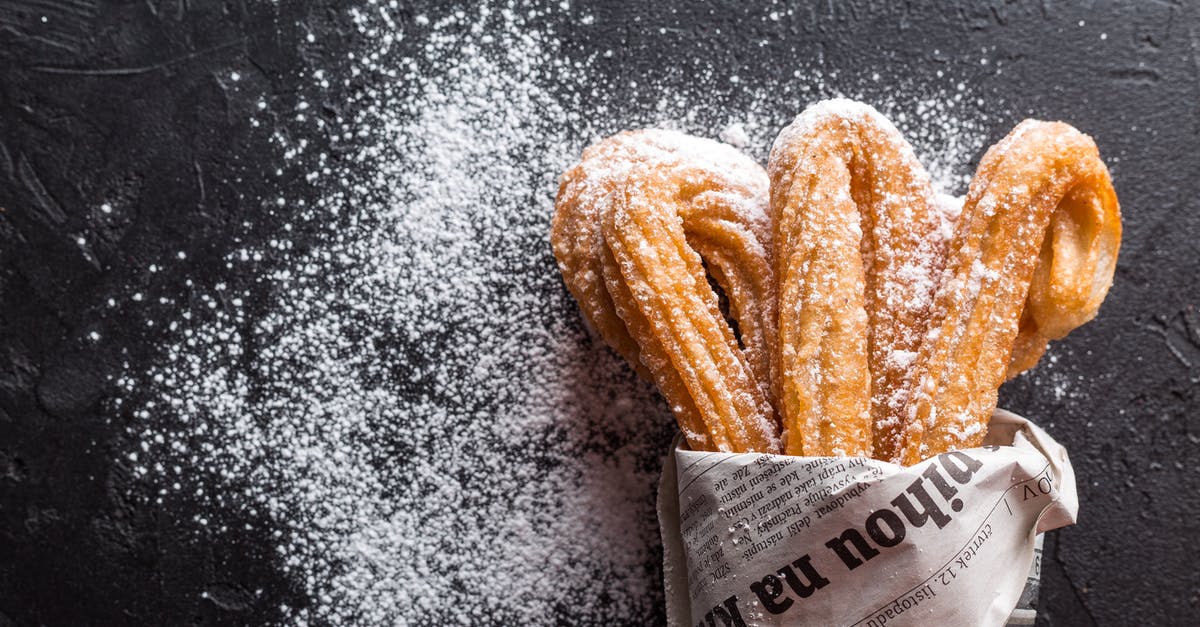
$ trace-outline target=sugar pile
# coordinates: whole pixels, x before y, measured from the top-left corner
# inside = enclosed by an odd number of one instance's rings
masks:
[[[353,624],[564,622],[569,624],[662,622],[654,496],[661,460],[673,432],[671,416],[654,391],[585,331],[550,255],[547,234],[556,177],[589,140],[615,129],[660,123],[743,145],[761,160],[781,123],[819,96],[847,89],[815,72],[796,77],[803,90],[761,89],[751,109],[678,116],[708,107],[706,86],[653,85],[666,103],[646,110],[596,97],[587,61],[568,61],[543,10],[479,8],[411,19],[391,8],[370,4],[352,13],[367,47],[355,53],[348,67],[313,73],[314,83],[365,84],[341,104],[342,118],[332,130],[316,117],[297,122],[293,140],[280,137],[282,167],[308,167],[307,178],[323,190],[320,199],[280,198],[278,212],[288,212],[296,230],[318,230],[315,246],[293,246],[290,224],[260,248],[235,249],[227,261],[242,274],[264,268],[249,285],[218,285],[168,324],[174,337],[154,367],[131,371],[120,381],[134,417],[128,459],[164,502],[185,493],[209,510],[194,521],[220,535],[227,520],[261,519],[271,526],[278,562],[309,600],[283,610],[288,623]],[[954,89],[920,104],[876,102],[915,142],[936,180],[961,189],[966,163],[985,139],[953,115],[965,95]],[[306,135],[331,137],[341,156],[313,155]]]

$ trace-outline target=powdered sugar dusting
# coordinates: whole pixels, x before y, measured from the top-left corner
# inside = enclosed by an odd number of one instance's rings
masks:
[[[140,378],[160,382],[158,396],[138,412],[145,423],[132,428],[149,445],[143,457],[187,461],[187,470],[165,489],[196,490],[215,482],[226,492],[217,505],[264,512],[279,528],[277,558],[314,601],[309,608],[287,608],[289,622],[386,624],[405,618],[472,624],[534,616],[653,617],[659,579],[653,560],[652,490],[670,423],[649,389],[583,339],[544,242],[556,173],[572,156],[571,138],[554,134],[566,126],[570,114],[534,80],[553,50],[543,34],[524,31],[516,14],[482,12],[435,22],[428,46],[440,54],[450,44],[438,33],[466,26],[508,34],[509,40],[488,47],[482,35],[462,41],[413,100],[383,79],[377,91],[357,99],[341,133],[366,138],[346,170],[327,175],[326,195],[296,218],[313,221],[352,214],[348,228],[329,231],[322,245],[306,252],[271,251],[289,261],[263,278],[271,295],[266,314],[254,320],[227,302],[215,319],[185,331],[162,365],[122,382],[132,391]],[[390,67],[367,57],[353,69],[385,79]],[[364,16],[360,22],[366,35],[385,25]]]
[[[661,619],[662,595],[653,507],[656,481],[673,426],[669,411],[652,389],[585,332],[551,258],[546,235],[557,176],[593,138],[615,130],[659,123],[742,144],[761,159],[782,123],[819,96],[840,90],[815,71],[797,78],[804,95],[740,82],[758,94],[747,111],[710,111],[707,89],[657,85],[666,104],[644,110],[588,101],[595,90],[587,63],[566,61],[542,9],[483,7],[406,20],[396,9],[372,4],[351,10],[365,45],[346,67],[312,74],[314,85],[356,80],[366,86],[342,103],[332,128],[315,116],[299,119],[290,138],[280,134],[281,167],[296,168],[323,191],[318,199],[262,199],[291,220],[274,240],[234,249],[226,261],[246,282],[214,285],[170,320],[150,321],[173,330],[159,362],[122,378],[134,449],[122,452],[165,507],[184,495],[206,508],[193,523],[219,538],[227,521],[260,520],[271,528],[277,562],[309,601],[281,611],[292,624],[471,624],[511,622],[652,623]],[[924,108],[878,103],[902,129],[932,128],[911,136],[937,179],[951,188],[980,140],[950,114],[956,100],[951,95]],[[316,153],[310,138],[328,136],[337,154]],[[296,246],[292,231],[315,231],[315,245]]]

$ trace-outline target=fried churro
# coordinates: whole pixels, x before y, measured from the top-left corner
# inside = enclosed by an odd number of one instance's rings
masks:
[[[901,461],[908,465],[945,451],[980,445],[985,434],[987,421],[995,407],[998,389],[1009,370],[1015,342],[1021,336],[1020,355],[1038,354],[1048,339],[1059,338],[1094,316],[1112,281],[1121,233],[1119,205],[1108,172],[1092,140],[1067,124],[1027,120],[985,154],[973,180],[949,251],[944,282],[938,289],[934,312],[936,320],[914,366],[918,381],[904,434]]]
[[[942,265],[943,244],[937,234],[941,221],[930,179],[899,131],[870,106],[846,100],[830,100],[812,106],[781,132],[774,144],[768,166],[772,182],[771,207],[776,229],[776,273],[779,297],[780,405],[789,455],[870,455],[891,459],[899,446],[903,412],[911,385],[909,367],[927,327],[935,278]]]
[[[869,456],[905,465],[982,442],[1002,382],[1035,365],[1052,342],[1094,317],[1112,281],[1121,234],[1120,211],[1109,175],[1092,140],[1067,124],[1026,120],[985,154],[960,209],[935,193],[928,175],[899,131],[872,107],[847,100],[831,100],[809,107],[775,139],[766,171],[729,146],[668,131],[648,130],[621,133],[591,146],[561,180],[550,239],[562,273],[591,327],[642,375],[659,385],[692,449],[818,456]],[[727,317],[713,283],[729,298]]]
[[[729,146],[668,131],[647,130],[617,135],[588,149],[582,161],[563,176],[551,238],[564,278],[596,331],[660,387],[692,448],[740,452],[780,450],[771,396],[775,298],[770,259],[770,230],[766,214],[767,178],[761,167]],[[729,299],[730,313],[740,332],[740,340],[724,317],[707,279],[709,272]]]

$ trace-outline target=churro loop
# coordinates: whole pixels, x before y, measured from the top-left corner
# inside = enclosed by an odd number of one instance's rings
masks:
[[[904,434],[902,461],[908,465],[945,451],[980,445],[1020,331],[1023,311],[1027,310],[1022,353],[1029,355],[1044,349],[1044,340],[1058,338],[1094,316],[1112,281],[1121,233],[1119,207],[1109,175],[1092,140],[1067,124],[1026,120],[986,153],[973,179],[948,256],[944,283],[939,287],[934,311],[937,319],[915,365],[918,381]]]
[[[768,167],[771,178],[771,207],[776,229],[776,273],[779,297],[780,403],[788,455],[871,455],[891,460],[898,451],[905,407],[912,384],[910,369],[928,324],[935,279],[943,262],[942,220],[929,177],[895,127],[871,107],[847,100],[832,100],[811,106],[780,134],[773,147]]]
[[[697,205],[696,196],[721,193],[725,186],[716,173],[680,163],[674,167],[652,166],[635,167],[630,173],[622,196],[614,199],[613,208],[602,220],[605,240],[636,307],[669,358],[670,364],[654,364],[644,361],[653,373],[662,368],[671,368],[683,383],[689,399],[696,405],[711,445],[721,451],[776,451],[780,448],[774,433],[773,413],[765,392],[718,307],[717,298],[709,286],[700,254],[689,246],[684,229],[688,212]]]
[[[761,167],[729,146],[668,131],[649,130],[618,134],[586,150],[582,161],[564,175],[556,205],[551,241],[565,280],[594,328],[656,384],[671,406],[691,447],[698,450],[779,451],[779,446],[769,386],[773,376],[775,298],[770,259],[770,229],[766,213],[767,179]],[[707,279],[706,268],[726,295],[743,344],[723,317]]]

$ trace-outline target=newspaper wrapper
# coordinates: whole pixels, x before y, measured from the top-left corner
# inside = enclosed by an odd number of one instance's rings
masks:
[[[664,571],[668,618],[671,625],[854,625],[873,627],[912,625],[1027,625],[1033,623],[1042,532],[1074,523],[1078,508],[1074,475],[1066,450],[1041,429],[1015,414],[997,409],[984,446],[941,455],[908,468],[867,458],[821,458],[688,451],[678,439],[664,467],[658,503],[664,546]]]

